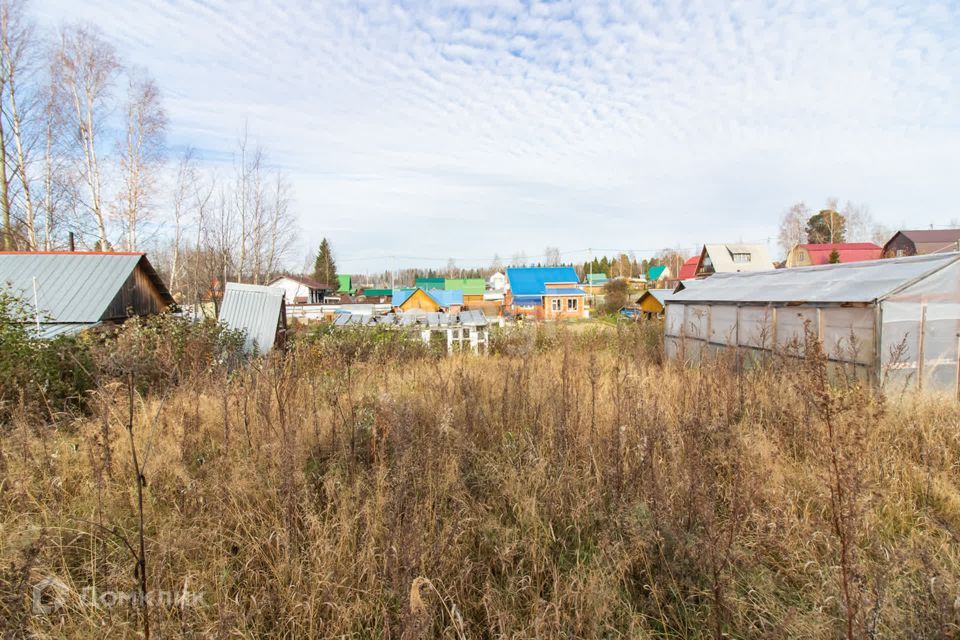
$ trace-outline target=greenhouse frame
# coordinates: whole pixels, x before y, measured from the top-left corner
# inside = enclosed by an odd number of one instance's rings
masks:
[[[731,348],[754,355],[775,352],[802,356],[806,327],[819,338],[831,363],[845,366],[885,388],[946,393],[960,397],[960,253],[952,252],[922,256],[745,273],[720,273],[682,288],[667,301],[665,316],[665,348],[668,358],[696,361],[706,353]]]

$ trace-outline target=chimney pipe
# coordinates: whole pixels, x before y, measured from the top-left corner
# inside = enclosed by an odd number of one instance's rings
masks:
[[[75,252],[75,239],[74,232],[69,232],[69,251],[71,252]]]

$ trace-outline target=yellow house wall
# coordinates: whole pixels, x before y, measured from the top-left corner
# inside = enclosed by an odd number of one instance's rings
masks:
[[[437,312],[440,308],[426,293],[418,288],[399,308],[404,311],[415,310],[422,310],[428,312]]]
[[[648,295],[643,297],[639,305],[641,310],[648,313],[657,313],[655,314],[663,313],[664,309],[663,305],[652,295]]]

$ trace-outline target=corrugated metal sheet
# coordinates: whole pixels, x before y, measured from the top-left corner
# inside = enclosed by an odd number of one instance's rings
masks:
[[[77,334],[84,330],[92,328],[100,325],[100,323],[50,323],[46,324],[41,324],[39,334],[36,330],[36,325],[31,325],[33,335],[40,339],[47,340],[60,336],[68,336]]]
[[[960,260],[960,253],[950,253],[853,263],[782,269],[751,273],[719,273],[700,281],[690,281],[667,302],[677,304],[711,302],[734,303],[868,303],[881,299],[901,287]]]
[[[273,348],[284,310],[284,290],[279,288],[235,283],[227,283],[219,317],[219,321],[231,329],[244,331],[246,335],[245,350],[251,352],[255,348],[261,353],[266,353]]]
[[[32,308],[34,301],[34,279],[36,279],[37,297],[39,310],[50,322],[65,323],[94,323],[100,321],[111,302],[144,254],[94,253],[0,253],[0,283],[9,284]]]

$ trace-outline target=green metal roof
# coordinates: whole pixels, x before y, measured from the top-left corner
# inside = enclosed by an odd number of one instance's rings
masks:
[[[447,278],[444,282],[444,289],[449,290],[461,290],[464,295],[484,295],[486,288],[486,284],[484,279],[480,278]]]
[[[370,288],[362,290],[363,295],[368,296],[392,296],[393,290],[388,288],[384,289],[380,288]]]
[[[352,277],[349,275],[337,275],[338,285],[339,283],[338,292],[352,292]]]
[[[445,278],[431,278],[421,277],[415,279],[415,286],[425,290],[430,289],[445,289]]]
[[[607,282],[608,278],[606,274],[602,273],[591,273],[586,276],[586,282],[592,284],[601,284]]]

